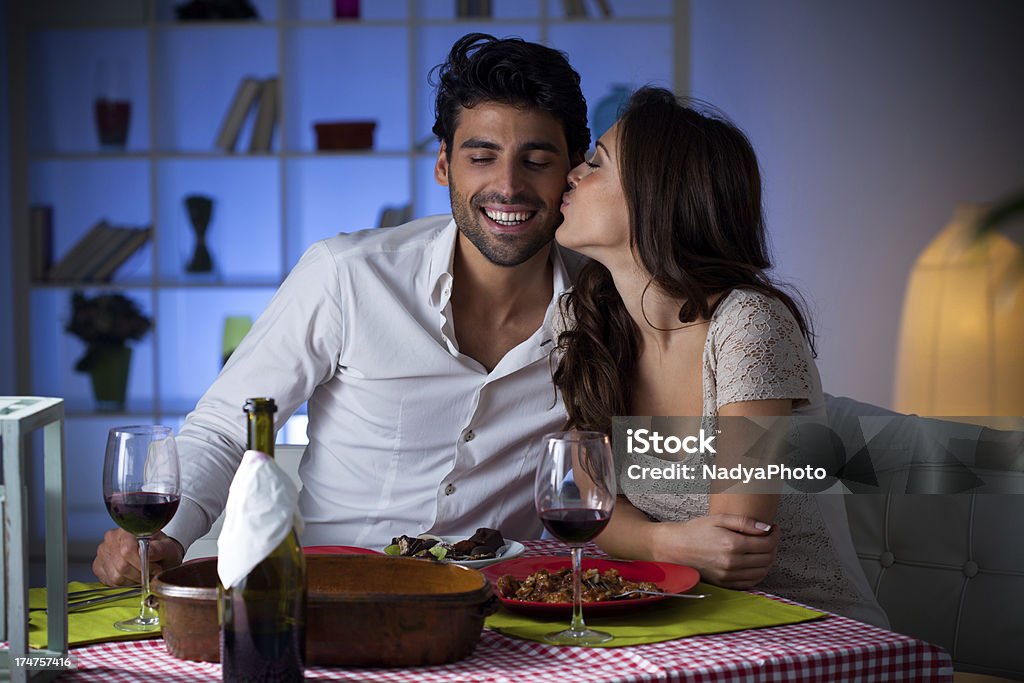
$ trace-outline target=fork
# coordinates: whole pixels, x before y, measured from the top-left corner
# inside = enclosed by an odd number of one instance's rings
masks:
[[[71,598],[84,596],[94,594],[105,593],[109,591],[117,591],[124,590],[129,587],[123,586],[106,586],[98,588],[92,588],[69,592],[67,595],[69,599]]]
[[[700,599],[710,597],[710,594],[668,593],[637,589],[627,591],[611,596],[614,598],[619,598],[631,595],[646,595],[662,597],[668,597],[694,599]]]
[[[81,600],[74,602],[69,602],[68,607],[68,613],[80,610],[99,604],[123,599],[132,596],[141,594],[141,588],[136,588],[88,599]]]

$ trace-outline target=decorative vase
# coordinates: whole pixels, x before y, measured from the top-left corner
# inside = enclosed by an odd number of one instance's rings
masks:
[[[360,5],[359,0],[334,0],[334,14],[336,19],[358,19],[360,15]]]
[[[202,195],[190,195],[185,198],[186,209],[193,229],[196,235],[195,249],[192,258],[186,266],[186,271],[190,273],[211,273],[213,269],[213,260],[205,241],[208,228],[212,217],[213,199]]]
[[[96,129],[101,149],[108,151],[122,151],[126,148],[131,119],[132,103],[129,97],[129,65],[124,59],[100,59],[96,65],[95,90],[93,105]]]
[[[253,322],[252,317],[245,315],[238,316],[229,316],[225,317],[222,340],[222,367],[226,364],[230,356],[239,345],[252,326]]]
[[[102,346],[94,349],[94,362],[89,371],[97,410],[103,412],[116,412],[123,411],[125,407],[127,386],[132,350],[129,346]]]

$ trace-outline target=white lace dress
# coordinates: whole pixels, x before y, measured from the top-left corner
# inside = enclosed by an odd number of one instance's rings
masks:
[[[702,358],[704,416],[717,416],[720,406],[740,401],[779,399],[794,399],[793,414],[824,416],[824,399],[817,369],[795,319],[782,302],[754,290],[733,290],[713,313]],[[758,588],[809,605],[888,628],[886,616],[873,596],[854,552],[842,495],[782,494],[775,520],[782,533],[774,565]],[[684,521],[708,514],[707,485],[702,493],[658,493],[648,485],[638,485],[627,480],[620,482],[620,488],[633,505],[658,521]]]

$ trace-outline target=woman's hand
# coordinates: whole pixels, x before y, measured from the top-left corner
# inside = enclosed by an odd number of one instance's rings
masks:
[[[777,526],[770,526],[745,516],[733,514],[713,514],[683,522],[663,522],[652,525],[654,560],[688,565],[698,569],[704,581],[727,588],[744,589],[754,587],[764,579],[774,561],[780,534]]]

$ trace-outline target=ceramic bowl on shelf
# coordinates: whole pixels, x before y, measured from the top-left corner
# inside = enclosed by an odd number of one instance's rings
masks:
[[[338,122],[320,122],[314,124],[318,151],[373,149],[376,121],[340,121]]]

